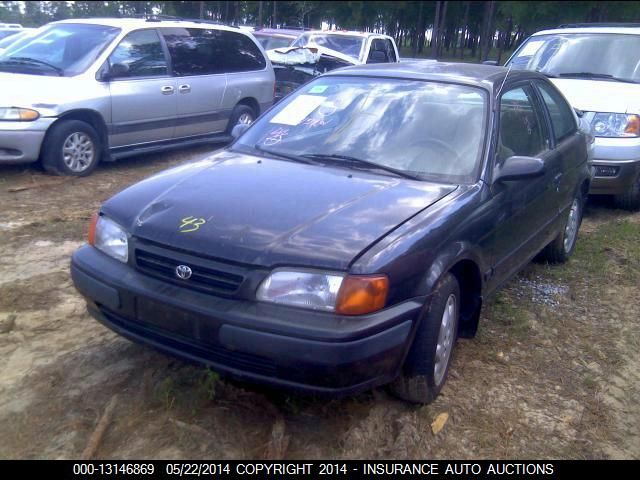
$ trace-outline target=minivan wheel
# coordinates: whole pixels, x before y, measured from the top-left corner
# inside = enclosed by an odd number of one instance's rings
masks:
[[[638,176],[632,185],[628,189],[627,191],[622,194],[614,196],[615,205],[619,208],[631,211],[635,211],[640,210],[640,174]]]
[[[584,203],[581,195],[579,192],[574,198],[567,214],[562,231],[558,233],[558,236],[550,243],[545,248],[541,253],[542,258],[550,263],[563,263],[567,261],[574,251],[577,240],[579,230],[582,220]]]
[[[433,401],[439,393],[445,383],[451,362],[453,349],[457,338],[460,313],[460,290],[458,282],[451,273],[447,273],[438,283],[434,291],[430,304],[421,319],[412,345],[400,375],[390,386],[392,393],[404,400],[415,403],[427,404]]]
[[[59,175],[80,176],[89,175],[96,167],[100,159],[101,147],[98,135],[91,125],[79,120],[62,120],[51,127],[43,144],[41,156],[42,165],[47,172]]]
[[[256,117],[255,113],[252,108],[246,105],[237,105],[233,110],[231,115],[227,129],[227,133],[231,133],[231,132],[235,126],[241,124],[245,124],[249,125],[254,121]]]

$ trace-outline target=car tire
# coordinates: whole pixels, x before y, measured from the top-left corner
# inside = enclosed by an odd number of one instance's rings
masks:
[[[541,258],[550,263],[563,263],[567,261],[575,249],[577,241],[578,233],[582,220],[584,205],[583,197],[579,192],[574,198],[564,221],[562,230],[558,234],[556,238],[546,246],[541,253]]]
[[[47,172],[58,175],[81,176],[86,176],[93,172],[100,160],[102,148],[98,135],[93,127],[85,122],[77,120],[63,120],[54,124],[48,132],[42,147],[41,158],[42,165]]]
[[[460,288],[457,280],[451,273],[447,273],[438,283],[427,308],[421,317],[416,334],[400,375],[390,386],[392,393],[402,399],[413,403],[426,404],[431,403],[437,396],[445,383],[451,362],[452,354],[458,334],[458,329],[460,313]]]
[[[618,195],[614,195],[614,202],[616,206],[621,209],[632,211],[640,210],[640,175],[638,175],[634,182],[628,189],[625,193]]]
[[[256,119],[256,115],[253,109],[246,105],[240,104],[242,105],[236,105],[232,111],[226,133],[230,134],[235,126],[242,123],[251,124]]]

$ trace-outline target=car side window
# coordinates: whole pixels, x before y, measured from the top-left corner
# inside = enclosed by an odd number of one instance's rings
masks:
[[[386,39],[385,42],[386,49],[388,53],[389,61],[392,62],[397,62],[397,57],[396,59],[395,51],[391,40]]]
[[[266,68],[266,62],[264,56],[254,42],[246,35],[239,33],[227,31],[222,31],[221,36],[223,45],[220,53],[221,57],[222,68],[228,73],[243,72],[261,70]]]
[[[573,113],[569,105],[559,92],[547,85],[541,82],[536,82],[536,85],[540,92],[550,115],[555,138],[558,141],[575,132],[577,127]]]
[[[168,75],[167,63],[164,52],[161,45],[159,36],[155,29],[147,29],[132,32],[125,36],[111,54],[109,60],[109,65],[122,64],[125,68],[117,77],[131,78],[140,77],[165,76]]]
[[[545,131],[536,105],[531,87],[527,86],[521,86],[505,92],[500,99],[500,121],[498,143],[496,158],[500,165],[510,156],[537,156],[548,148],[548,143],[545,139]]]
[[[187,28],[162,28],[161,31],[171,56],[173,73],[178,76],[192,76],[224,73],[220,59],[221,51],[220,44],[222,31],[211,29]]]

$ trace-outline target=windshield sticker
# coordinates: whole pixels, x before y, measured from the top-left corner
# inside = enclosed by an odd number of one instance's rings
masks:
[[[533,56],[540,48],[543,45],[544,41],[533,41],[528,43],[527,43],[522,50],[518,55],[519,56]]]
[[[289,129],[280,127],[270,132],[263,142],[263,145],[268,146],[272,146],[277,144],[281,142],[289,133]]]
[[[270,121],[270,123],[275,123],[294,126],[298,125],[314,110],[325,101],[325,97],[306,95],[299,95],[274,117]]]
[[[318,85],[311,88],[308,93],[317,94],[323,93],[328,87],[329,86],[323,85]]]

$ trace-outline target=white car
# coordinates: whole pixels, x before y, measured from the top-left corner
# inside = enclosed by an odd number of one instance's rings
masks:
[[[633,210],[640,209],[640,29],[637,25],[631,26],[591,26],[581,24],[562,28],[538,32],[531,36],[514,52],[505,65],[514,69],[525,69],[534,70],[547,75],[574,107],[584,112],[583,118],[590,123],[595,140],[593,147],[593,164],[595,168],[595,176],[590,189],[591,194],[613,195],[618,207]]]

